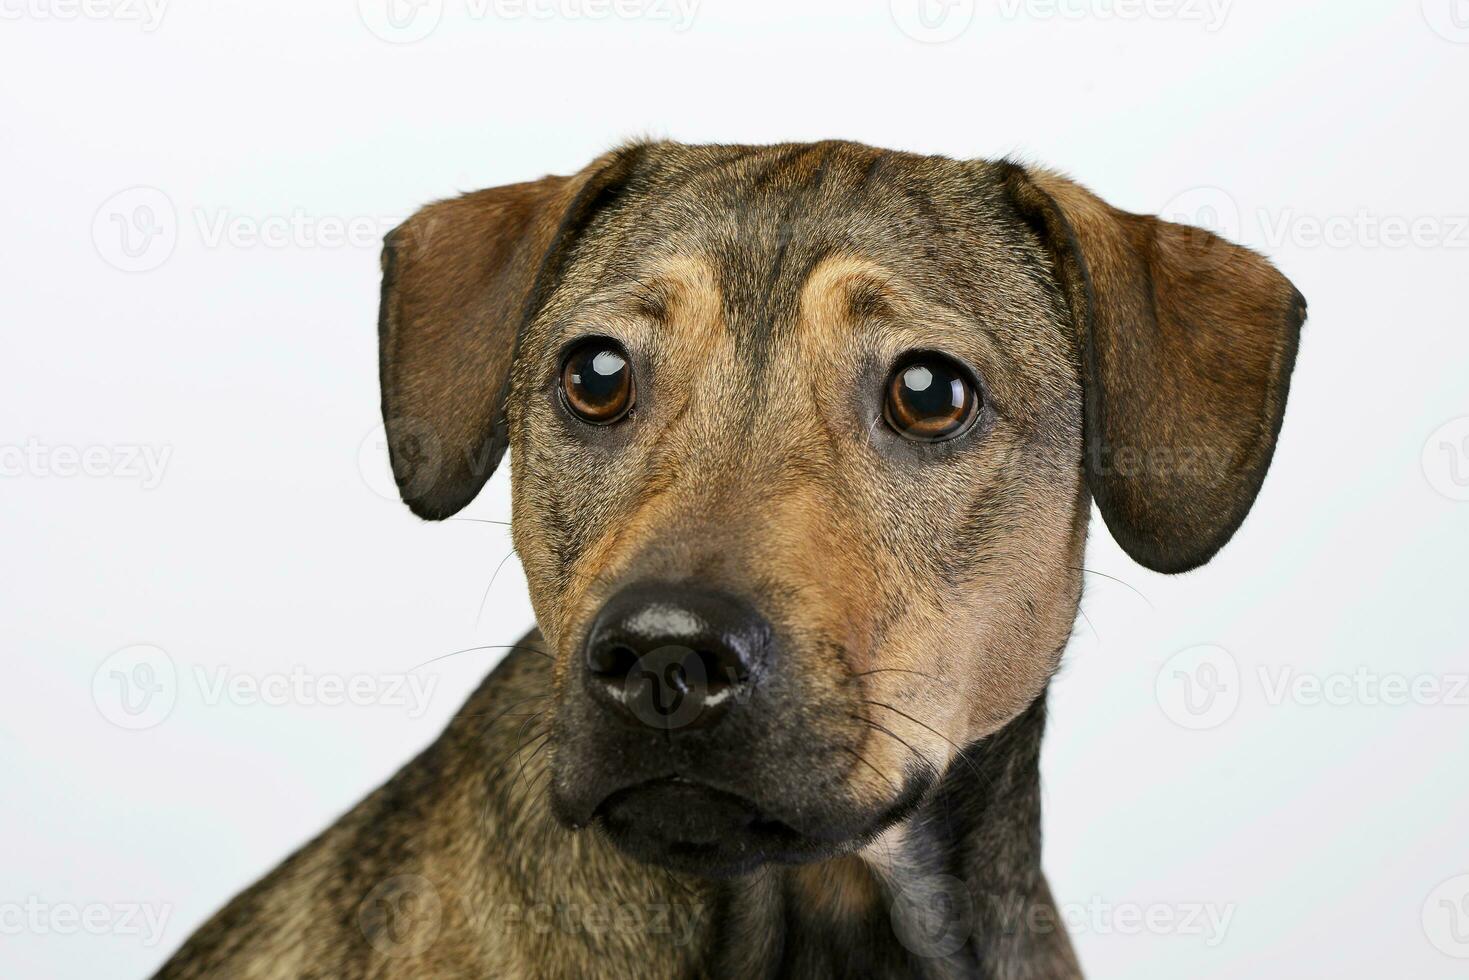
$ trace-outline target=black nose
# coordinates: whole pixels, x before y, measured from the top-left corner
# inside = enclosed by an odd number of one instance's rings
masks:
[[[590,629],[585,649],[588,685],[595,697],[644,724],[676,734],[684,729],[705,729],[723,718],[752,688],[770,643],[770,626],[747,602],[727,594],[688,586],[644,583],[625,588],[606,603]]]

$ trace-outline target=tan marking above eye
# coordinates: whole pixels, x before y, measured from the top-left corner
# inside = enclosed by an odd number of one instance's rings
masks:
[[[631,366],[625,353],[616,342],[601,338],[593,338],[578,345],[565,360],[561,374],[561,388],[566,405],[578,417],[592,424],[606,425],[624,418],[635,402],[635,388]]]

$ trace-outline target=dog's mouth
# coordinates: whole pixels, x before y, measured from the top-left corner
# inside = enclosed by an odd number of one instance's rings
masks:
[[[594,814],[603,830],[616,846],[636,859],[702,875],[721,876],[739,874],[765,862],[810,860],[830,844],[806,836],[786,823],[763,812],[755,803],[741,796],[680,776],[658,778],[615,791],[599,804]]]
[[[928,779],[912,779],[900,798],[871,818],[828,835],[800,830],[743,796],[681,776],[667,776],[643,782],[614,791],[595,808],[594,819],[614,845],[637,860],[707,877],[727,877],[745,873],[767,863],[797,864],[827,858],[859,845],[914,810],[929,786]]]

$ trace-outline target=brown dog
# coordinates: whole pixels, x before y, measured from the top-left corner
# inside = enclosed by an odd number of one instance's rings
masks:
[[[1202,231],[1115,210],[1069,179],[1006,162],[963,162],[830,142],[766,147],[637,144],[607,154],[578,174],[482,191],[426,207],[386,239],[380,329],[383,406],[399,488],[415,514],[439,520],[467,505],[511,446],[514,533],[539,624],[472,697],[436,743],[331,828],[218,913],[163,967],[162,977],[1074,976],[1080,973],[1040,868],[1038,757],[1046,690],[1076,616],[1091,498],[1124,548],[1147,568],[1176,573],[1206,562],[1238,528],[1260,487],[1280,427],[1305,301],[1265,259]]]

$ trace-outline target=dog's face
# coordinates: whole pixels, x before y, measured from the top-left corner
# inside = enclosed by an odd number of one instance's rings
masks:
[[[639,145],[605,156],[579,175],[489,191],[428,207],[388,239],[382,321],[384,405],[399,485],[416,512],[440,518],[468,503],[508,443],[513,449],[513,529],[541,630],[554,656],[550,794],[555,812],[571,826],[597,822],[621,848],[646,860],[714,875],[827,855],[863,843],[914,807],[963,748],[996,731],[1038,697],[1056,666],[1076,612],[1091,495],[1129,552],[1168,572],[1202,563],[1231,535],[1256,492],[1274,442],[1303,308],[1293,288],[1261,259],[1204,234],[1111,210],[1072,183],[1005,163],[966,163],[833,143],[761,148]]]

